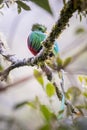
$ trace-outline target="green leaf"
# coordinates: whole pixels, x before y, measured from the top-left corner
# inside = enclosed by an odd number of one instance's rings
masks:
[[[84,91],[83,96],[87,98],[87,92],[85,92]]]
[[[61,69],[62,69],[63,65],[63,63],[62,59],[58,56],[56,60],[57,64],[58,64],[58,68]]]
[[[79,18],[80,16],[80,23],[82,20],[82,15],[80,13]]]
[[[73,99],[71,100],[76,101],[76,99],[79,95],[80,97],[81,92],[82,91],[78,88],[74,86],[73,86],[69,88],[66,93],[68,99]]]
[[[85,78],[85,82],[87,83],[87,76],[83,77]]]
[[[49,4],[49,1],[47,0],[31,0],[31,2],[33,2],[48,12],[52,15],[53,14]]]
[[[68,99],[70,99],[70,96],[68,92],[65,92],[65,97]]]
[[[33,102],[25,101],[20,103],[19,103],[14,106],[14,109],[18,109],[25,106],[26,105],[27,105],[33,108],[36,108],[34,103]]]
[[[63,114],[64,110],[60,110],[58,113],[59,115]]]
[[[53,85],[51,84],[53,83],[48,83],[46,86],[46,92],[49,97],[52,97],[55,93],[55,89]]]
[[[78,97],[81,93],[81,90],[79,88],[72,86],[74,87],[70,87],[67,91],[68,94],[76,94]]]
[[[21,12],[21,8],[18,4],[17,11],[18,9],[18,14],[22,13]]]
[[[60,110],[58,113],[58,117],[62,116],[62,115],[64,111],[65,110]]]
[[[14,109],[17,109],[24,106],[28,103],[30,103],[28,101],[24,101],[24,102],[19,103],[14,106]]]
[[[19,0],[16,1],[16,2],[19,6],[25,10],[30,10],[30,7],[25,3]]]
[[[33,103],[35,102],[28,102],[27,105],[31,107],[36,109],[36,104]]]
[[[1,10],[4,6],[4,4],[1,4],[0,7]]]
[[[44,81],[42,76],[40,72],[38,70],[34,69],[34,75],[37,81],[43,86],[44,85]]]
[[[76,29],[75,34],[81,34],[85,32],[85,29],[82,27],[80,27]]]
[[[40,110],[43,115],[48,122],[52,117],[53,114],[52,113],[45,105],[40,105]]]
[[[83,79],[83,76],[79,76],[78,78],[81,83],[82,83]]]
[[[67,67],[65,66],[69,65],[70,61],[71,63],[72,58],[71,57],[67,57],[69,58],[66,58],[63,64],[63,67]]]

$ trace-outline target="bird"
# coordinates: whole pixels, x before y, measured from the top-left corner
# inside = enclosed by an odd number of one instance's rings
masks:
[[[42,43],[47,37],[46,30],[47,32],[47,29],[44,25],[36,23],[37,24],[34,24],[32,25],[32,29],[30,30],[32,30],[27,39],[27,42],[28,48],[33,55],[36,56],[41,50],[43,48]],[[59,49],[57,41],[54,42],[53,53],[55,55],[57,55],[59,51]]]
[[[46,30],[47,32],[47,29],[44,25],[36,23],[37,24],[33,24],[31,31],[32,32],[28,35],[27,42],[28,48],[33,55],[36,56],[41,50],[43,48],[42,43],[47,37]],[[56,40],[54,41],[53,52],[54,56],[57,56],[59,52],[59,47],[57,41]],[[64,95],[62,98],[62,101],[60,111],[64,109],[65,99]],[[62,117],[63,116],[58,116],[58,119]]]

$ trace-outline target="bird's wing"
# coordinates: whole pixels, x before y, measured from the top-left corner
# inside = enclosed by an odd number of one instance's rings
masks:
[[[43,33],[39,31],[34,31],[29,35],[30,43],[33,49],[34,48],[36,50],[37,50],[41,47],[41,43],[46,37],[47,36]]]

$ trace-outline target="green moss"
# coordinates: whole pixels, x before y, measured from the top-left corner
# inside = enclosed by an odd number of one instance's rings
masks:
[[[64,6],[62,10],[61,9],[60,18],[59,19],[53,27],[50,34],[49,35],[45,42],[43,42],[43,44],[47,49],[48,47],[48,52],[50,47],[51,48],[54,43],[55,39],[59,37],[62,32],[66,27],[68,23],[70,18],[72,17],[73,13],[77,10],[81,11],[83,6],[84,6],[84,1],[86,4],[86,0],[80,0],[74,1],[76,0],[71,0],[67,2]]]

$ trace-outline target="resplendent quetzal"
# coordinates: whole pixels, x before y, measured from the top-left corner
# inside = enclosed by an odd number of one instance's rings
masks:
[[[32,31],[29,35],[27,41],[28,46],[29,50],[33,53],[32,54],[36,56],[40,51],[42,48],[42,40],[43,42],[46,38],[47,37],[46,32],[47,28],[43,25],[39,24],[34,24],[32,27]],[[58,45],[56,41],[55,40],[53,51],[54,55],[57,55],[59,51]]]

